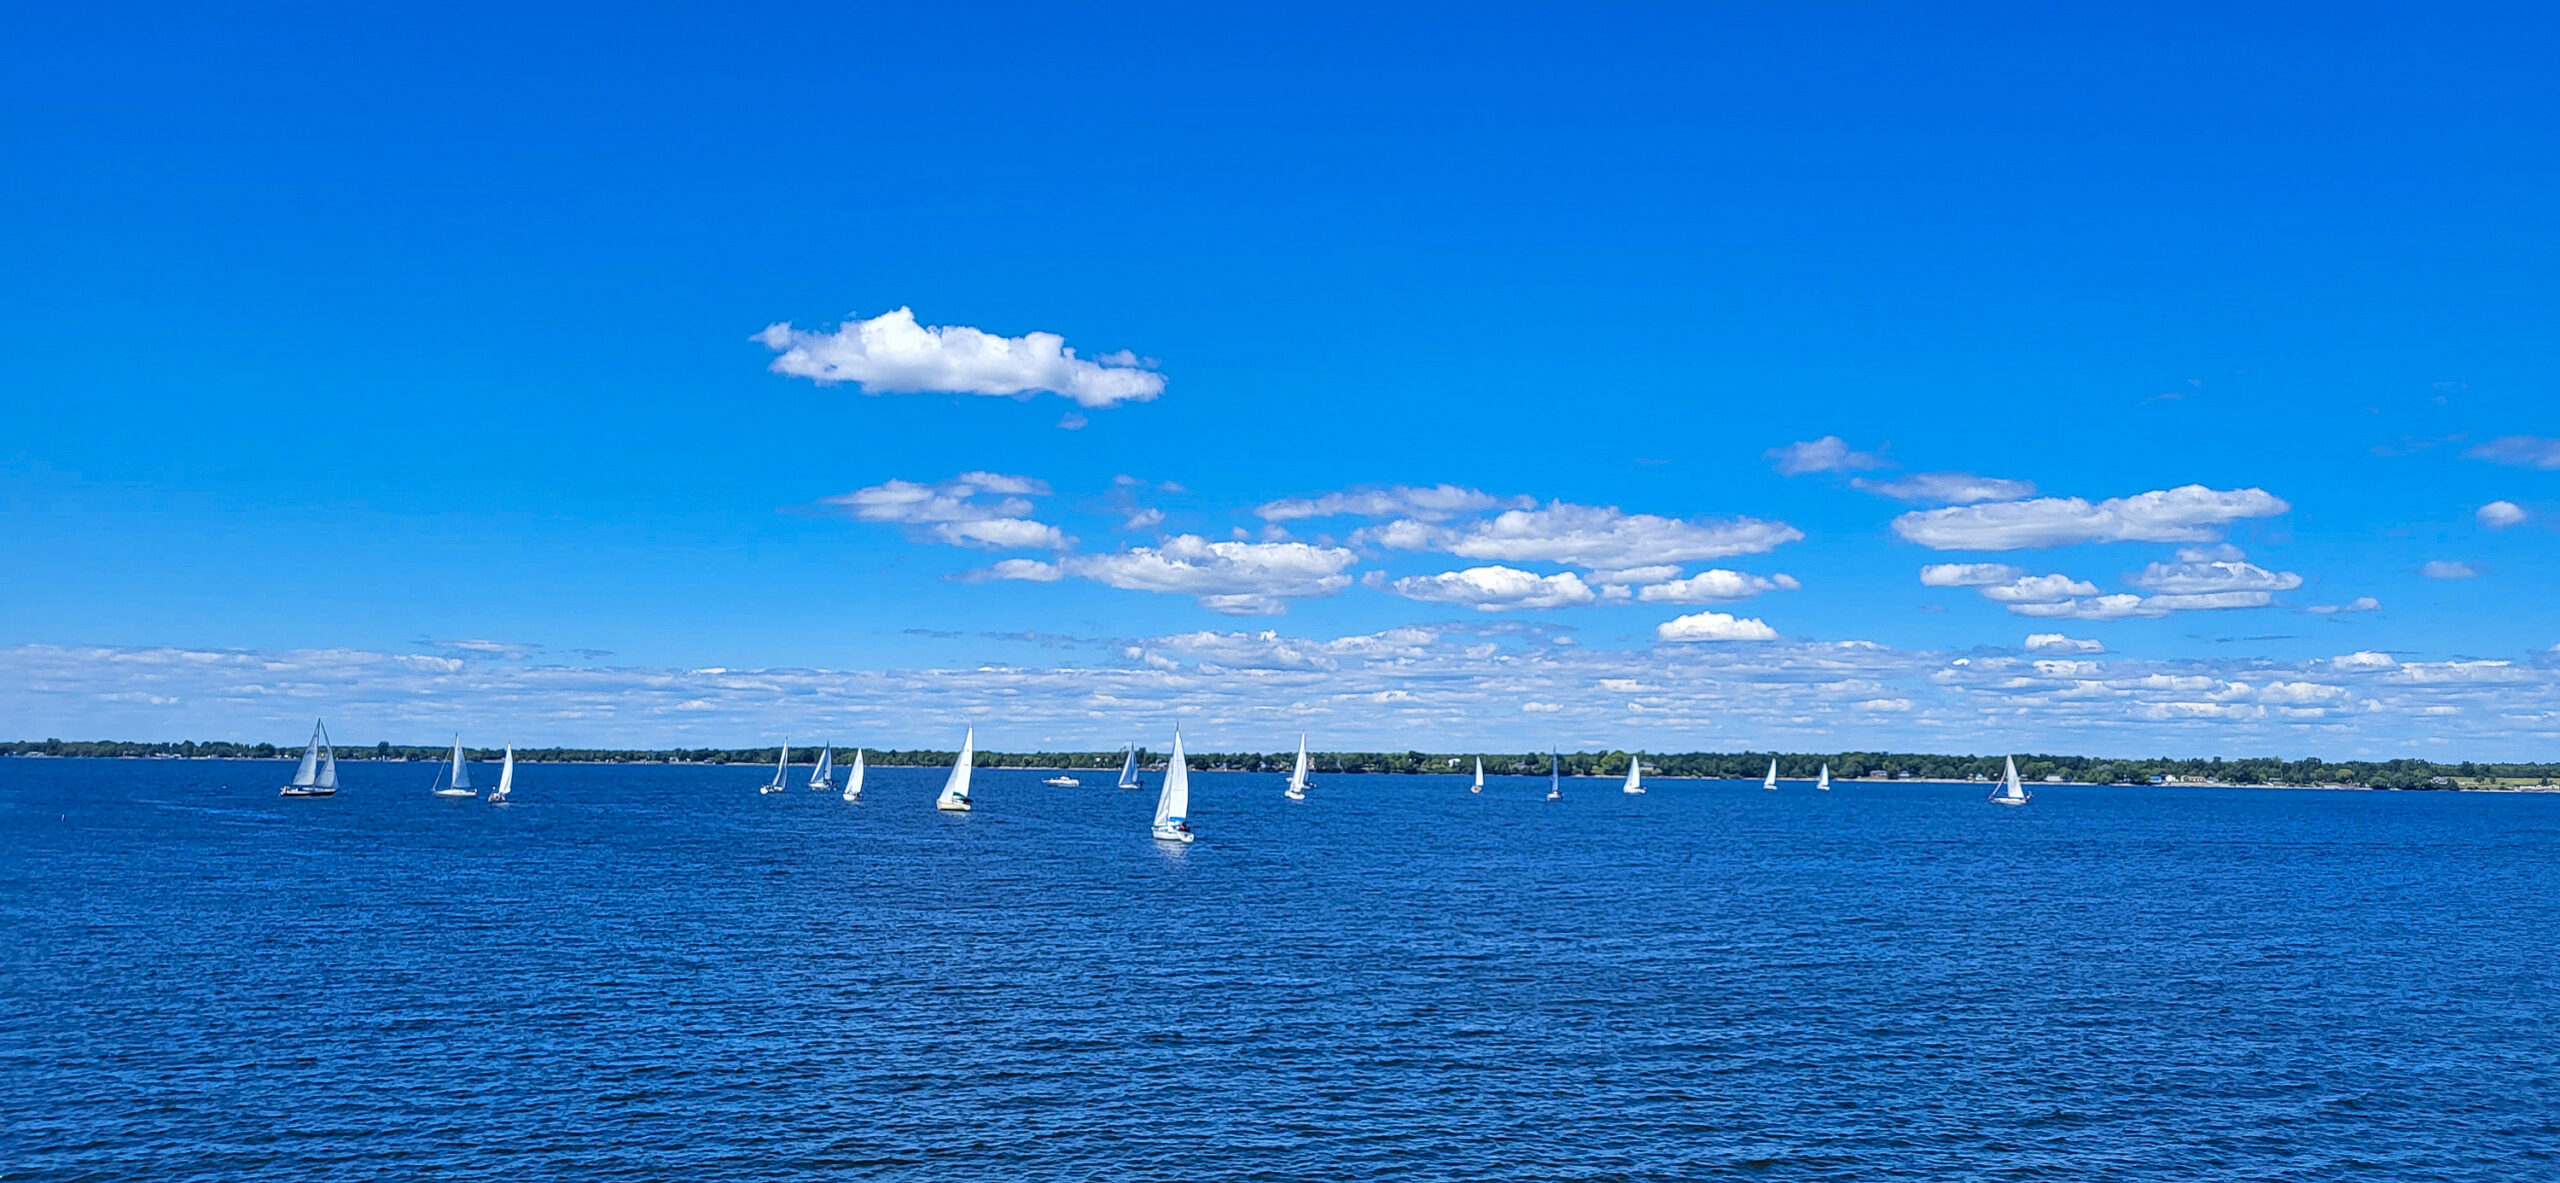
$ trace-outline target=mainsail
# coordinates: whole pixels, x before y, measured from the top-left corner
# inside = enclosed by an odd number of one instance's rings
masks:
[[[462,746],[457,734],[451,758],[450,788],[458,789],[468,789],[472,787]]]
[[[1153,827],[1160,832],[1174,830],[1187,820],[1188,774],[1180,735],[1177,729],[1153,820]]]
[[[1124,789],[1133,789],[1142,787],[1138,777],[1138,756],[1134,745],[1130,744],[1118,782],[1117,787]]]
[[[970,728],[966,734],[963,747],[959,752],[936,804],[938,809],[960,811],[971,809],[970,784],[974,758],[974,728]]]

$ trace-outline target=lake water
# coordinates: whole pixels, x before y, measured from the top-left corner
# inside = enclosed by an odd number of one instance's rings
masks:
[[[940,769],[877,769],[860,804],[802,790],[759,797],[766,768],[522,766],[512,807],[429,797],[433,765],[346,763],[336,799],[280,800],[285,762],[0,760],[0,1176],[9,1179],[766,1179],[825,1176],[1062,1179],[2560,1179],[2560,797],[2040,786],[2029,809],[1987,805],[1982,787],[1658,781],[1640,798],[1585,779],[1548,804],[1544,780],[1321,776],[1309,802],[1283,801],[1278,776],[1196,776],[1196,845],[1169,849],[1145,837],[1154,793],[1041,787],[1038,772],[981,771],[974,815],[934,812]]]

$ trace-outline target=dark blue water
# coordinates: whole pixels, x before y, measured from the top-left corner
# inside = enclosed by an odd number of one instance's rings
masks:
[[[1144,836],[1153,793],[1040,787],[1037,773],[981,772],[975,815],[934,812],[940,770],[877,769],[862,803],[804,791],[758,797],[765,769],[523,766],[511,808],[428,797],[429,765],[347,764],[337,799],[279,800],[283,763],[0,760],[0,1175],[12,1179],[584,1178],[1481,1179],[2512,1179],[2560,1177],[2560,797],[2047,787],[2022,811],[1986,805],[1977,787],[1659,782],[1642,798],[1587,780],[1550,805],[1541,780],[1333,777],[1299,805],[1269,775],[1196,778],[1197,845],[1171,850]]]

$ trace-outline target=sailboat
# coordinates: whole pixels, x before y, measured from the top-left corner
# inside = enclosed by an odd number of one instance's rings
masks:
[[[966,812],[971,810],[970,784],[974,760],[974,728],[970,728],[964,738],[964,743],[936,803],[937,810]]]
[[[325,727],[315,719],[315,731],[292,782],[280,789],[280,795],[287,797],[331,797],[337,790],[337,774],[333,751],[326,736]]]
[[[842,794],[843,801],[857,800],[864,786],[865,772],[864,752],[858,747],[853,762],[850,767]]]
[[[507,805],[511,791],[514,765],[511,743],[506,749],[502,765],[500,780],[489,796],[488,803],[495,805]]]
[[[1621,792],[1628,794],[1644,794],[1646,790],[1641,783],[1642,764],[1640,754],[1631,754],[1629,771]]]
[[[1143,787],[1138,775],[1138,757],[1134,743],[1128,747],[1126,758],[1116,786],[1121,789],[1138,789]]]
[[[814,767],[807,787],[814,791],[828,791],[835,788],[831,746],[822,749],[822,755]]]
[[[1283,795],[1292,800],[1304,800],[1308,783],[1308,758],[1304,732],[1302,734],[1294,769]]]
[[[773,779],[759,789],[760,794],[771,794],[784,792],[787,788],[785,781],[788,762],[788,746],[787,739],[781,747]]]
[[[2032,799],[2032,795],[2025,789],[2014,763],[2014,757],[2004,757],[2004,774],[2000,784],[1988,798],[1993,802],[2009,806],[2023,806]]]
[[[1778,787],[1777,760],[1773,758],[1762,783],[1764,790],[1775,791]]]
[[[1831,779],[1828,772],[1827,762],[1821,766],[1817,780],[1816,789],[1827,792],[1831,787]]]
[[[1561,799],[1560,782],[1560,755],[1551,749],[1551,764],[1550,791],[1545,800],[1553,801]]]
[[[450,762],[450,782],[447,787],[435,789],[434,794],[441,797],[473,798],[477,795],[470,781],[466,759],[457,733]]]
[[[1479,794],[1483,791],[1484,783],[1484,776],[1481,757],[1477,757],[1475,761],[1474,778],[1470,791]]]
[[[1188,791],[1188,774],[1180,735],[1177,729],[1152,823],[1151,834],[1156,840],[1189,843],[1194,840],[1194,835],[1187,823]]]

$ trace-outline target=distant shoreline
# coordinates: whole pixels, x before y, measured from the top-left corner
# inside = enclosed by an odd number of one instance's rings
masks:
[[[2378,785],[2337,781],[2306,783],[2271,781],[2242,782],[2183,776],[2170,782],[2029,778],[2029,790],[2047,787],[2233,788],[2320,791],[2419,791],[2517,793],[2560,793],[2560,785],[2545,783],[2480,783],[2492,777],[2447,776],[2449,783]],[[750,768],[771,764],[774,757],[733,759],[677,759],[640,751],[618,758],[553,757],[540,750],[517,750],[518,763],[606,767],[715,767]],[[293,764],[299,753],[280,751],[273,755],[136,753],[70,755],[0,749],[0,759],[55,759]],[[980,751],[975,767],[986,770],[1062,773],[1116,773],[1126,752],[1075,754],[1092,763],[1018,762],[1026,756]],[[1895,776],[1834,776],[1834,784],[1991,785],[1996,777]],[[433,765],[448,759],[447,750],[384,757],[364,748],[338,753],[339,763]],[[1328,775],[1426,775],[1467,777],[1472,767],[1336,768],[1315,771],[1318,781]],[[1682,757],[1646,755],[1648,780],[1758,782],[1761,774],[1706,774],[1660,770],[1656,764]],[[1240,757],[1200,752],[1191,762],[1193,772],[1233,772],[1251,775],[1283,775],[1285,768],[1232,766]],[[1565,780],[1616,780],[1625,774],[1623,759],[1614,770],[1573,767],[1576,763],[1597,763],[1616,753],[1568,755]],[[898,760],[871,758],[873,768],[947,768],[957,753],[948,752]],[[1544,777],[1546,769],[1496,771],[1488,767],[1490,776]],[[465,750],[473,763],[495,763],[496,755]],[[1781,771],[1781,783],[1808,783],[1814,778]],[[1141,772],[1161,773],[1161,763],[1141,762]],[[1425,754],[1423,763],[1442,764],[1452,757]],[[1822,758],[1818,756],[1778,756],[1781,761]],[[1363,754],[1344,753],[1346,762]]]

